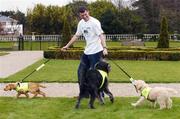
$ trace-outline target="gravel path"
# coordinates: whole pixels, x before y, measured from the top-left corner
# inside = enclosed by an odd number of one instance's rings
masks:
[[[45,92],[48,98],[49,97],[71,97],[78,96],[79,92],[78,84],[76,83],[43,83],[41,84],[47,87],[45,88],[41,88],[43,92]],[[129,83],[110,83],[109,87],[111,91],[115,97],[126,97],[139,96],[139,94],[137,94],[133,85]],[[148,84],[152,87],[158,86],[172,88],[178,91],[178,94],[173,96],[176,97],[180,97],[180,83],[176,83],[162,84],[154,83],[156,84]],[[14,91],[10,91],[6,92],[2,89],[4,88],[6,84],[5,83],[1,83],[0,86],[0,96],[15,96],[16,94],[16,92]]]
[[[39,60],[43,58],[43,51],[13,51],[11,52],[10,53],[10,54],[2,56],[0,56],[0,78],[5,78],[23,69]]]

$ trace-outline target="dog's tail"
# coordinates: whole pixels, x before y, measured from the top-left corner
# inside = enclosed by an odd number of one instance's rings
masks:
[[[39,83],[39,87],[46,88],[46,86],[44,86],[40,84]]]
[[[166,89],[169,93],[174,94],[178,94],[178,93],[175,89],[169,88]]]

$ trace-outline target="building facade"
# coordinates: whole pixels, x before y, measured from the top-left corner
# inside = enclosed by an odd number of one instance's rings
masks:
[[[1,26],[0,31],[0,35],[7,35],[11,34],[12,35],[16,35],[23,34],[23,25],[22,24],[18,24],[18,21],[9,17],[0,15],[0,28]]]

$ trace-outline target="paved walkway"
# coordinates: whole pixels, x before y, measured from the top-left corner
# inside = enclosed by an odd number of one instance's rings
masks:
[[[39,60],[43,58],[43,51],[13,51],[11,52],[10,53],[10,54],[2,56],[0,56],[0,78],[5,78],[23,69]]]
[[[41,88],[43,92],[45,92],[47,97],[71,97],[78,96],[79,92],[78,84],[76,83],[44,83],[41,84],[47,87],[45,88]],[[139,94],[137,94],[133,85],[129,83],[110,83],[109,87],[111,91],[115,97],[126,97],[139,96]],[[173,95],[173,97],[180,97],[180,83],[178,83],[160,84],[156,83],[158,84],[150,84],[151,87],[154,87],[158,86],[163,87],[172,88],[178,91],[178,93],[177,95]],[[0,96],[8,96],[13,97],[17,94],[16,93],[15,91],[4,91],[3,88],[4,88],[6,84],[2,83],[1,85],[0,83]]]

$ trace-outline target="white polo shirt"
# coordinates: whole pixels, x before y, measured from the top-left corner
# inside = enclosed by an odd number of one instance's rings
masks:
[[[87,21],[84,21],[83,19],[78,23],[77,30],[75,34],[75,35],[79,36],[83,35],[85,38],[86,42],[86,46],[84,52],[84,53],[88,55],[93,54],[94,54],[103,50],[103,49],[100,38],[99,39],[99,35],[103,33],[103,30],[102,30],[100,22],[95,18],[93,17],[89,17],[91,18]]]

